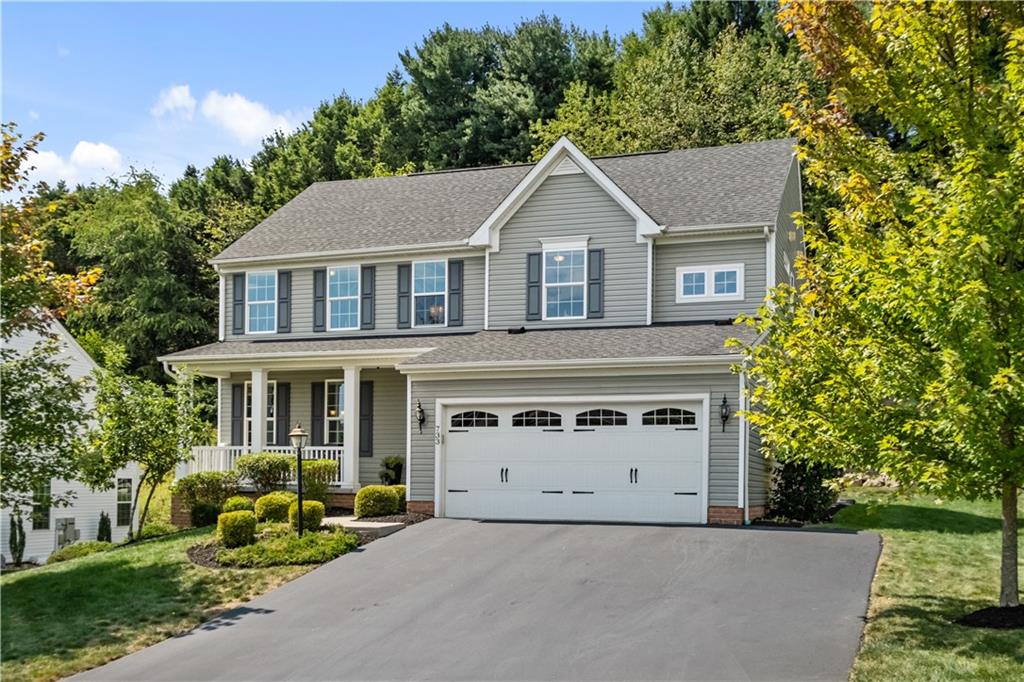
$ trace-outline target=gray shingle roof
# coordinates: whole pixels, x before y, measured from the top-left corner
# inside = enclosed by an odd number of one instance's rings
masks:
[[[459,242],[469,237],[531,169],[531,164],[392,177],[315,183],[223,251],[216,260]],[[779,208],[795,140],[785,139],[726,146],[680,150],[593,159],[596,164],[659,224],[672,228],[773,222]]]
[[[329,353],[339,353],[381,350],[385,351],[401,349],[435,349],[455,335],[445,335],[423,336],[365,337],[277,340],[237,340],[211,343],[162,356],[159,359],[174,362],[181,362],[187,359],[207,359],[239,357],[254,355],[272,356]]]

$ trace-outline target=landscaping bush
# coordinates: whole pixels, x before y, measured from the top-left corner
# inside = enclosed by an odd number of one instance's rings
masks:
[[[318,564],[331,560],[358,547],[358,537],[339,528],[329,532],[317,532],[304,534],[301,538],[292,533],[263,540],[251,545],[234,549],[222,549],[217,552],[216,559],[221,565],[244,568],[256,568],[285,565]]]
[[[249,481],[260,495],[284,488],[286,484],[294,462],[294,457],[284,454],[265,452],[243,455],[237,460],[236,468],[242,478]]]
[[[222,508],[222,512],[243,511],[254,511],[254,503],[252,499],[248,497],[240,495],[230,497],[226,500]]]
[[[202,527],[211,525],[216,523],[218,516],[221,512],[220,506],[214,504],[198,503],[191,506],[190,511],[190,519],[192,527]]]
[[[266,494],[257,499],[254,506],[255,515],[259,521],[280,522],[286,522],[288,519],[288,512],[290,504],[298,498],[295,493],[288,491],[277,491]]]
[[[219,540],[224,547],[233,548],[252,544],[255,540],[256,524],[256,517],[252,511],[238,511],[226,512],[219,515],[217,521],[217,532]]]
[[[325,507],[323,503],[315,500],[309,501],[303,500],[303,526],[305,530],[314,531],[319,528],[325,513]],[[298,528],[298,503],[297,500],[289,506],[288,513],[288,519],[291,527]]]
[[[97,541],[106,542],[112,542],[112,537],[111,524],[110,517],[103,511],[101,511],[98,528],[97,537]]]
[[[823,465],[794,461],[783,463],[774,470],[772,478],[772,486],[769,498],[769,516],[812,523],[820,522],[827,519],[829,510],[836,501],[837,493],[827,485],[827,481],[840,475],[837,469]]]
[[[51,564],[65,561],[93,554],[110,550],[115,546],[112,543],[104,541],[86,541],[84,542],[79,542],[68,545],[52,553],[47,560],[46,564]]]
[[[391,488],[398,494],[399,498],[399,502],[398,511],[402,513],[406,511],[406,485],[392,485]]]
[[[227,499],[237,493],[238,487],[238,475],[235,471],[223,472],[210,471],[191,474],[181,478],[172,485],[172,492],[180,497],[183,503],[192,510],[192,521],[194,526],[208,525],[216,520],[216,516]],[[214,508],[212,518],[208,515],[210,507]],[[207,507],[197,514],[196,507]]]
[[[404,478],[402,477],[405,463],[405,458],[401,456],[388,456],[383,459],[381,465],[379,473],[380,480],[383,485],[391,485],[400,484]]]
[[[396,486],[386,486],[372,485],[361,488],[355,497],[355,516],[360,517],[368,517],[392,515],[398,513],[400,501]]]
[[[159,537],[177,532],[179,529],[172,524],[157,521],[146,524],[138,534],[136,539],[144,540]]]
[[[336,477],[338,470],[338,463],[333,460],[322,459],[318,460],[307,460],[303,459],[303,498],[326,503],[326,495],[330,483]],[[296,464],[293,459],[292,466]]]

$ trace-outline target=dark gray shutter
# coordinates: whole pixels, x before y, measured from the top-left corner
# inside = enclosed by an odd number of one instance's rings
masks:
[[[374,387],[372,381],[361,381],[360,386],[359,437],[359,457],[371,457],[373,453],[373,403]]]
[[[588,303],[587,318],[603,318],[603,294],[604,290],[603,283],[604,278],[603,257],[603,249],[590,249],[588,253],[588,279],[587,284],[588,288],[587,295]]]
[[[463,326],[463,282],[464,262],[461,260],[450,260],[448,263],[448,300],[447,304],[448,308],[448,326]]]
[[[313,332],[322,332],[326,330],[326,293],[327,286],[326,269],[317,269],[313,271]]]
[[[325,388],[324,383],[321,381],[311,383],[311,398],[310,441],[310,445],[324,445],[324,402],[325,396],[324,392]]]
[[[278,382],[275,400],[276,437],[277,441],[276,445],[282,446],[286,446],[290,444],[288,434],[290,430],[289,422],[290,420],[290,383],[284,382]]]
[[[291,271],[278,271],[277,293],[278,297],[277,314],[277,329],[278,333],[289,333],[291,329],[291,306],[290,302],[291,286]]]
[[[361,291],[360,328],[371,330],[375,328],[375,274],[376,270],[375,266],[362,266],[361,271]]]
[[[231,427],[230,444],[236,446],[244,445],[244,392],[245,388],[244,384],[239,383],[235,383],[231,385]]]
[[[407,263],[397,265],[397,295],[398,317],[397,328],[411,328],[411,273],[412,265]]]
[[[246,277],[244,273],[233,274],[232,283],[232,333],[238,335],[245,334],[245,281]]]
[[[527,253],[527,281],[526,320],[542,320],[541,298],[542,284],[541,286],[542,270],[541,263],[542,253]]]

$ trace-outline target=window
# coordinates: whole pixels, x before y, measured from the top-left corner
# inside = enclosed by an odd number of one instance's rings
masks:
[[[544,410],[529,410],[512,415],[512,427],[560,427],[562,423],[560,414]]]
[[[744,264],[739,264],[693,267],[681,267],[676,269],[676,303],[699,301],[730,300],[744,300]]]
[[[562,249],[546,251],[543,255],[544,267],[543,279],[544,285],[544,319],[575,319],[585,317],[585,307],[586,249]]]
[[[627,414],[614,410],[600,408],[602,409],[594,409],[579,413],[576,417],[576,426],[584,427],[591,426],[623,426],[627,425]]]
[[[50,528],[51,483],[47,481],[40,484],[33,490],[32,511],[31,515],[32,525],[32,530],[45,530]]]
[[[359,276],[360,270],[359,266],[329,268],[327,273],[328,281],[329,330],[351,329],[357,329],[359,325],[359,297],[360,291]]]
[[[666,407],[645,412],[642,416],[642,424],[646,426],[660,425],[669,426],[696,426],[696,416],[694,412],[677,408]]]
[[[276,444],[276,430],[275,407],[277,389],[275,380],[268,380],[267,385],[266,403],[267,407],[265,434],[265,444]],[[252,445],[252,415],[251,411],[252,391],[251,382],[245,382],[245,403],[244,408],[246,435],[246,444]]]
[[[454,414],[451,418],[451,428],[495,427],[498,427],[498,417],[494,414],[482,411],[470,411]]]
[[[273,333],[276,329],[276,287],[277,273],[273,271],[265,272],[251,272],[246,274],[246,297],[247,305],[246,316],[247,332],[252,333]]]
[[[447,321],[446,314],[447,280],[446,276],[447,266],[447,261],[424,261],[413,263],[413,294],[414,304],[413,327],[426,326],[445,325]]]
[[[325,426],[324,430],[325,436],[325,443],[329,445],[344,445],[344,428],[345,406],[344,381],[325,381]]]
[[[132,488],[132,479],[128,478],[117,478],[116,495],[117,506],[116,513],[116,526],[129,526],[131,522]]]

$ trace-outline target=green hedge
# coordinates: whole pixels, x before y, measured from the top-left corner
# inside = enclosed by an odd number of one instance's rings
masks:
[[[334,480],[338,470],[338,465],[336,461],[327,459],[315,460],[309,460],[303,459],[303,498],[326,503],[326,496],[330,482]],[[292,467],[294,471],[296,462],[292,460]]]
[[[316,531],[320,526],[325,513],[325,507],[323,503],[318,501],[312,500],[311,501],[303,500],[303,528],[308,531]],[[296,501],[291,503],[288,510],[288,519],[291,527],[298,529],[298,502]]]
[[[393,485],[401,483],[403,479],[403,472],[405,465],[405,457],[401,456],[393,455],[385,457],[382,461],[379,472],[379,476],[382,484],[387,485]]]
[[[77,542],[66,546],[52,553],[47,560],[47,564],[57,563],[89,555],[96,553],[108,551],[114,547],[113,543],[102,541],[86,541],[84,542]]]
[[[222,508],[222,512],[243,511],[254,511],[254,503],[252,499],[246,496],[237,495],[231,497],[226,500]]]
[[[233,511],[220,514],[217,520],[217,532],[219,540],[224,547],[233,548],[252,544],[255,540],[256,524],[256,518],[254,513],[250,511]]]
[[[286,484],[295,459],[292,455],[276,453],[262,452],[244,455],[238,458],[236,468],[243,479],[249,481],[260,495],[284,488]]]
[[[361,488],[355,497],[355,516],[360,517],[386,516],[398,513],[400,508],[400,498],[395,486],[372,485]]]
[[[217,552],[216,561],[225,566],[245,568],[256,568],[285,565],[319,564],[329,561],[358,547],[358,537],[339,528],[329,532],[319,532],[307,533],[300,538],[292,532],[287,535],[272,537],[247,546],[234,549],[222,549]]]
[[[406,511],[406,485],[392,485],[391,488],[398,494],[399,498],[399,506],[398,511],[402,513]]]
[[[171,489],[191,511],[192,522],[193,526],[203,526],[211,524],[216,521],[216,517],[226,500],[237,493],[238,487],[238,475],[235,471],[222,472],[210,471],[190,474],[176,481]]]
[[[256,500],[254,507],[255,514],[259,521],[280,522],[286,522],[288,519],[288,510],[291,503],[297,499],[296,493],[288,491],[277,491],[262,496]]]
[[[812,523],[820,522],[827,519],[829,510],[836,501],[838,496],[836,491],[828,485],[828,480],[838,477],[841,471],[827,465],[806,463],[801,461],[782,462],[775,469],[772,476],[772,485],[769,497],[769,516]]]

